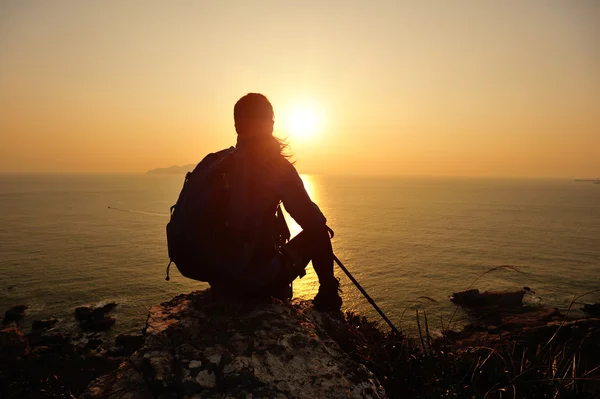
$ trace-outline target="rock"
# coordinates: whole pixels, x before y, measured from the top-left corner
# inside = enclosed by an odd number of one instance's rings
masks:
[[[190,369],[197,368],[201,367],[202,366],[202,362],[197,360],[191,360],[188,366]]]
[[[125,334],[117,336],[116,341],[116,347],[111,349],[111,353],[112,353],[116,356],[129,356],[143,346],[144,340],[144,336],[137,334]]]
[[[133,355],[131,360],[109,375],[101,378],[91,384],[81,398],[113,398],[188,397],[217,398],[227,397],[310,398],[320,397],[337,398],[385,398],[385,392],[375,376],[362,365],[352,360],[327,333],[326,323],[332,323],[331,316],[315,312],[311,304],[300,299],[287,303],[276,301],[214,302],[209,291],[200,291],[176,297],[172,300],[150,308],[145,330],[143,346]]]
[[[106,313],[114,309],[118,305],[111,303],[101,307],[95,308],[86,306],[75,308],[75,315],[80,327],[84,331],[103,331],[109,329],[115,322],[114,318],[105,316]]]
[[[33,331],[27,336],[32,346],[46,346],[55,348],[56,347],[62,347],[70,344],[69,336],[60,332],[57,332],[41,330],[39,331]]]
[[[140,348],[144,343],[144,336],[140,334],[122,334],[117,336],[115,342],[117,346],[125,347],[133,349],[134,351]]]
[[[107,313],[115,309],[118,305],[117,303],[112,302],[107,304],[106,304],[101,307],[102,310],[106,313]]]
[[[522,291],[510,292],[487,292],[481,293],[476,289],[453,294],[450,300],[465,308],[472,321],[451,339],[466,342],[478,341],[489,343],[493,341],[507,339],[503,334],[512,334],[528,328],[543,326],[556,319],[562,317],[557,308],[545,308],[537,306],[524,306],[522,301],[525,294],[530,294],[534,292],[528,287],[524,287]]]
[[[103,331],[108,330],[111,326],[115,324],[116,320],[111,317],[105,317],[101,318],[95,318],[91,320],[79,323],[80,328],[85,331]]]
[[[214,389],[216,386],[216,377],[213,371],[203,370],[198,373],[198,374],[195,379],[195,381],[201,388]]]
[[[25,336],[14,322],[0,330],[0,398],[78,397],[87,387],[91,381],[116,369],[124,359],[110,356],[102,345],[101,334],[80,333],[75,337],[69,334],[46,328],[55,325],[56,319],[34,321],[31,332]]]
[[[581,310],[590,316],[595,317],[600,317],[600,303],[596,303],[594,304],[584,304]]]
[[[109,352],[111,356],[122,357],[130,356],[141,347],[143,346],[144,340],[143,335],[137,334],[124,334],[117,336],[115,342],[116,346],[110,349]]]
[[[90,307],[85,306],[81,307],[77,307],[75,310],[75,318],[79,321],[87,320],[91,318],[92,318],[93,309]]]
[[[23,333],[15,324],[11,324],[0,330],[0,359],[22,358],[29,354],[30,348],[29,343]]]
[[[527,314],[531,316],[541,308],[536,307],[524,306],[523,301],[524,295],[532,292],[527,286],[523,290],[512,292],[487,292],[481,293],[476,289],[455,293],[449,298],[459,306],[463,307],[473,322],[464,329],[478,331],[487,330],[490,325],[497,326],[499,331],[513,328],[516,322],[505,319],[520,315]],[[519,316],[524,320],[529,316]]]
[[[88,320],[94,318],[100,318],[104,317],[106,313],[110,312],[115,309],[118,305],[115,303],[109,303],[99,307],[82,306],[75,309],[75,316],[78,321]]]
[[[536,327],[545,325],[553,320],[553,318],[560,315],[560,313],[557,308],[533,308],[521,313],[507,314],[502,318],[502,324],[500,327],[504,330],[518,330],[524,328]]]
[[[5,312],[5,315],[3,319],[3,325],[6,325],[12,322],[18,321],[22,320],[28,307],[25,305],[18,305],[11,308]]]
[[[522,290],[514,292],[488,292],[480,293],[478,289],[473,289],[452,294],[451,299],[453,302],[460,306],[473,309],[493,306],[507,308],[521,307],[523,304],[523,298],[526,292],[531,290]]]
[[[52,319],[39,320],[35,320],[32,324],[32,331],[39,331],[48,329],[54,326],[58,321],[58,319],[54,318],[50,318]]]
[[[143,380],[142,375],[127,363],[123,363],[115,372],[101,377],[92,383],[80,397],[80,399],[105,398],[138,399],[154,399],[155,397],[149,390],[145,381]]]
[[[90,339],[89,339],[85,346],[85,347],[89,349],[93,349],[98,348],[101,344],[102,346],[103,341],[102,339],[94,338]]]

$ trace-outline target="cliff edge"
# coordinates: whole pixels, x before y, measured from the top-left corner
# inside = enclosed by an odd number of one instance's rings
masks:
[[[376,377],[364,366],[353,361],[328,334],[332,324],[343,324],[345,319],[316,312],[308,302],[299,300],[286,303],[275,300],[259,301],[221,302],[212,300],[209,291],[198,291],[178,296],[169,301],[150,308],[145,330],[143,346],[113,372],[96,380],[89,385],[82,398],[206,398],[353,398],[385,398],[386,394]]]

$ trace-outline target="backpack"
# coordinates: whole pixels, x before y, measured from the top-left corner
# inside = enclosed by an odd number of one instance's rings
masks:
[[[183,276],[196,280],[207,282],[219,277],[223,269],[235,254],[230,249],[238,244],[229,232],[229,220],[231,196],[230,184],[232,175],[235,171],[235,147],[209,155],[198,164],[193,171],[186,174],[183,186],[177,201],[170,209],[171,216],[166,228],[169,262],[166,279],[168,282],[170,264],[174,263]]]

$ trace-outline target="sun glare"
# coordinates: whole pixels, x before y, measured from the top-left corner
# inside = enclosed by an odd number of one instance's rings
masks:
[[[284,116],[283,121],[283,127],[288,134],[293,138],[302,139],[312,139],[321,131],[322,125],[322,121],[320,115],[314,108],[308,107],[297,107],[290,109]]]

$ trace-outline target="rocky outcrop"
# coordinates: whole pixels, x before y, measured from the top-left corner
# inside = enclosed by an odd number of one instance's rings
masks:
[[[28,355],[30,351],[30,346],[28,341],[20,329],[13,323],[0,330],[0,361],[4,361],[6,359],[21,359]]]
[[[25,312],[28,308],[26,305],[18,305],[13,307],[6,311],[2,323],[4,325],[11,324],[9,323],[21,321],[24,318]]]
[[[299,300],[286,303],[275,300],[265,301],[214,302],[206,290],[176,297],[172,301],[150,307],[143,346],[115,371],[93,382],[83,394],[82,398],[209,398],[318,398],[385,398],[385,393],[376,377],[364,366],[352,360],[327,333],[327,326],[333,323],[345,323],[342,316],[337,320],[328,315],[316,312],[309,303]]]
[[[50,323],[44,323],[44,326],[25,334],[14,322],[0,330],[0,398],[19,398],[76,397],[86,388],[90,381],[115,369],[125,359],[109,356],[106,350],[100,346],[103,341],[92,335],[83,335],[74,336],[48,329]]]
[[[482,293],[477,289],[473,289],[465,291],[452,294],[451,300],[458,305],[473,310],[478,311],[489,308],[502,309],[512,308],[522,306],[523,299],[526,292],[530,291],[529,289],[510,292],[489,292],[487,291]]]
[[[588,315],[592,317],[600,317],[600,303],[595,303],[593,304],[584,304],[581,310]]]
[[[93,331],[103,331],[109,329],[115,322],[114,318],[105,315],[117,307],[117,303],[110,303],[100,307],[95,307],[83,306],[75,309],[75,317],[82,331],[92,332]]]
[[[452,301],[464,308],[472,320],[459,332],[446,331],[444,339],[450,339],[455,348],[482,345],[492,347],[510,342],[527,342],[534,346],[547,343],[551,338],[560,342],[569,341],[574,337],[579,338],[585,336],[582,331],[600,338],[600,321],[594,318],[569,320],[555,308],[537,307],[523,305],[523,297],[534,293],[527,286],[523,290],[511,292],[487,292],[481,293],[477,290],[471,290],[453,294]]]
[[[42,331],[53,327],[59,320],[55,318],[51,318],[49,319],[39,320],[35,320],[32,324],[32,331],[35,332]]]
[[[527,295],[534,295],[535,293],[525,286],[523,290],[506,292],[481,292],[476,289],[455,293],[450,298],[454,303],[462,307],[470,317],[471,323],[465,327],[464,333],[468,334],[474,330],[504,331],[517,330],[526,327],[540,326],[560,318],[560,314],[556,308],[550,308],[525,306],[522,299]]]
[[[571,393],[574,385],[556,385],[556,369],[569,374],[581,397],[600,398],[600,345],[600,318],[569,320],[554,309],[523,305],[522,299],[529,291],[480,293],[474,290],[455,297],[470,317],[470,323],[459,332],[445,331],[441,337],[430,336],[426,326],[420,341],[380,330],[374,322],[353,313],[332,315],[315,312],[311,304],[298,300],[286,303],[274,300],[214,302],[208,292],[195,292],[152,307],[142,334],[123,334],[114,339],[104,332],[61,331],[56,319],[35,321],[29,333],[23,333],[23,318],[12,322],[0,329],[0,398],[76,397],[91,398],[162,398],[351,397],[382,398],[386,395],[379,381],[391,397],[490,397],[511,387],[513,397],[557,397],[562,392]],[[94,307],[79,311],[80,316],[94,314]]]

